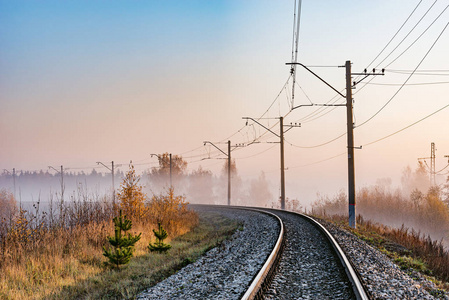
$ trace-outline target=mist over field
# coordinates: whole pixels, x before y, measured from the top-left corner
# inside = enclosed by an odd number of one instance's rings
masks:
[[[413,169],[409,166],[403,168],[399,186],[393,185],[393,179],[386,177],[378,179],[374,185],[357,186],[356,205],[356,212],[365,219],[396,228],[406,227],[430,236],[435,240],[443,240],[444,245],[449,246],[449,179],[436,185],[432,185],[426,166],[422,162]],[[15,179],[17,204],[28,210],[36,209],[32,205],[40,201],[40,210],[48,210],[50,201],[55,207],[61,200],[61,195],[67,204],[81,199],[112,202],[112,180],[111,173],[100,173],[94,169],[89,173],[64,173],[63,191],[61,188],[61,175],[57,173],[52,174],[48,172],[18,172]],[[188,202],[194,204],[210,204],[227,205],[228,191],[227,164],[224,160],[220,174],[215,174],[201,167],[187,172],[187,163],[179,156],[173,156],[171,181],[176,193],[185,196]],[[261,172],[257,178],[247,178],[243,179],[234,160],[231,166],[231,204],[236,205],[280,208],[279,183],[275,184],[268,179],[265,173]],[[301,197],[301,190],[293,192],[287,188],[286,208],[290,210],[327,215],[348,215],[348,199],[344,187],[330,192],[310,189],[309,193],[315,192],[315,198],[306,200]],[[159,165],[146,170],[140,176],[140,182],[148,198],[166,192],[170,186],[170,168],[167,160],[168,153],[160,154]],[[3,172],[0,177],[0,188],[14,194],[14,184],[12,176]],[[115,189],[119,189],[125,174],[119,169],[115,174]],[[292,193],[300,196],[293,197]]]
[[[116,234],[114,217],[127,213],[147,244],[153,239],[153,229],[165,227],[171,239],[188,232],[203,237],[197,230],[203,226],[201,217],[187,203],[281,208],[281,198],[286,210],[304,212],[347,229],[363,239],[356,230],[380,233],[382,242],[398,243],[429,262],[449,280],[449,180],[449,112],[448,7],[446,1],[324,1],[208,0],[184,1],[0,0],[0,272],[0,298],[24,299],[47,298],[76,284],[81,290],[66,299],[83,298],[85,279],[104,274],[103,253],[109,234]],[[126,278],[121,286],[93,279],[92,288],[107,292],[114,287],[122,297],[138,287]],[[215,224],[209,237],[218,243]],[[147,255],[147,245],[141,244],[138,253]],[[192,261],[189,253],[180,263]],[[233,233],[224,225],[223,232]],[[142,282],[147,276],[136,275]],[[358,228],[354,222],[354,206]]]
[[[43,205],[51,201],[55,203],[63,198],[65,202],[82,195],[93,201],[100,201],[105,197],[112,202],[112,178],[111,173],[98,172],[94,168],[90,173],[65,171],[63,177],[63,183],[61,187],[61,174],[47,171],[31,172],[24,172],[18,171],[15,177],[15,193],[14,189],[14,179],[12,175],[4,172],[0,175],[0,189],[5,189],[14,194],[18,203],[26,207],[38,201]],[[225,166],[220,174],[214,174],[209,170],[204,170],[201,166],[189,173],[184,168],[180,168],[175,164],[173,168],[172,184],[177,193],[185,196],[190,203],[203,204],[217,204],[226,205],[228,188],[227,173]],[[273,193],[274,185],[270,183],[263,172],[256,178],[244,180],[238,175],[235,165],[233,167],[231,185],[231,201],[233,205],[259,206],[265,207],[278,205]],[[161,166],[146,170],[140,176],[140,181],[148,197],[166,191],[170,186],[170,174],[168,166],[161,162]],[[114,175],[115,189],[117,190],[122,182],[124,174],[120,169]]]

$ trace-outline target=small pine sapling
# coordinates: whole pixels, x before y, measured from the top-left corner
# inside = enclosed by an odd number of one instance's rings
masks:
[[[155,251],[161,253],[166,253],[171,247],[171,245],[167,244],[166,244],[162,241],[167,238],[168,235],[166,231],[162,226],[160,222],[158,224],[159,230],[157,231],[153,229],[154,234],[156,237],[156,241],[153,245],[150,241],[148,248],[150,252],[154,252]]]
[[[108,237],[108,243],[115,249],[107,249],[103,246],[104,251],[103,255],[109,259],[109,263],[113,266],[120,267],[120,265],[127,264],[130,260],[133,255],[134,247],[137,241],[139,241],[141,237],[141,233],[134,236],[129,233],[127,235],[126,232],[132,228],[132,221],[126,218],[126,216],[122,217],[122,212],[120,209],[120,216],[113,219],[115,226],[115,235],[112,237]],[[126,234],[122,235],[122,230]]]

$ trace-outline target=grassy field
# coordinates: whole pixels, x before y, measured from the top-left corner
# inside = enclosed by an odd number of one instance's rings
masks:
[[[13,268],[5,268],[0,280],[0,299],[132,299],[140,292],[169,276],[184,266],[196,260],[204,253],[217,245],[230,236],[241,225],[236,222],[213,213],[201,213],[198,225],[189,232],[179,236],[169,241],[173,248],[166,254],[149,253],[146,249],[149,240],[142,239],[136,247],[135,256],[128,265],[123,266],[118,270],[105,267],[101,247],[94,249],[80,245],[79,250],[84,254],[80,255],[69,254],[69,259],[55,258],[55,264],[48,266],[35,258]],[[139,231],[141,227],[134,230]]]

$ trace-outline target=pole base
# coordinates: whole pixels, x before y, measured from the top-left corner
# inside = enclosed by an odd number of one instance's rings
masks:
[[[355,205],[351,205],[350,203],[349,208],[349,225],[350,227],[355,229],[356,227],[356,222],[355,209]]]

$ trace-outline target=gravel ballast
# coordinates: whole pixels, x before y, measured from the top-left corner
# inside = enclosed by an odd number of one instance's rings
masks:
[[[395,264],[384,254],[371,246],[351,233],[328,222],[317,219],[335,238],[359,274],[367,290],[371,295],[373,299],[449,299],[449,294],[438,290],[434,283],[426,279],[420,273],[411,271],[409,275],[402,270]]]
[[[273,217],[262,213],[244,210],[222,208],[194,207],[198,211],[209,211],[218,212],[226,217],[237,220],[243,223],[243,230],[237,230],[229,240],[225,240],[220,246],[212,249],[195,262],[187,266],[173,275],[138,295],[137,299],[230,299],[239,299],[245,292],[271,252],[277,240],[280,230],[279,222]]]
[[[264,295],[266,299],[339,299],[344,300],[351,299],[355,299],[350,283],[339,260],[327,239],[317,227],[307,220],[300,216],[286,212],[278,211],[273,212],[280,217],[284,224],[286,231],[286,237],[285,246],[276,272],[272,282]]]
[[[172,276],[145,291],[136,298],[139,299],[240,299],[265,261],[275,244],[279,233],[279,224],[275,218],[255,212],[234,209],[207,207],[195,207],[199,212],[204,211],[218,212],[226,217],[238,220],[243,223],[243,230],[237,230],[229,240],[224,241],[222,245],[209,251],[197,261],[187,266]],[[417,272],[403,271],[384,254],[358,238],[353,234],[326,221],[318,220],[334,237],[353,265],[354,269],[360,274],[361,280],[372,299],[449,299],[449,294],[438,290],[434,283],[426,279]],[[326,276],[326,270],[321,270],[318,274],[308,273],[306,266],[305,272],[299,268],[294,273],[286,273],[287,268],[281,264],[278,269],[281,273],[274,279],[265,299],[293,299],[281,287],[285,281],[290,281],[298,290],[301,299],[335,299],[334,296],[343,299],[349,296],[344,292],[338,292],[338,295],[322,291],[319,287],[308,281],[311,276]],[[308,241],[295,241],[302,237],[290,235],[290,243],[303,244]],[[289,256],[287,260],[297,260],[287,249],[283,254]],[[336,280],[334,290],[339,284],[346,285],[342,280]],[[320,250],[321,246],[314,246],[312,250]]]

